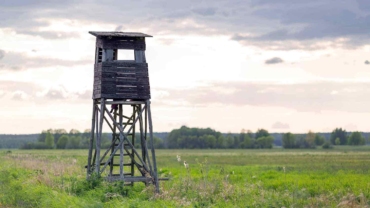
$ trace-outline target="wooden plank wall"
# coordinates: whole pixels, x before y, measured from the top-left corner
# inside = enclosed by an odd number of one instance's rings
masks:
[[[102,38],[97,38],[96,43],[96,47],[100,48],[109,49],[125,49],[142,50],[146,50],[145,38],[133,37],[100,37]]]
[[[137,63],[134,61],[109,61],[95,64],[94,69],[94,86],[93,99],[103,98],[110,99],[116,98],[125,99],[134,99],[143,100],[150,99],[150,89],[148,71],[148,63]]]

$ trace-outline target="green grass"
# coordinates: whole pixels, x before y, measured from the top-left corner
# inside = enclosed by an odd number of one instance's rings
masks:
[[[137,184],[133,187],[124,187],[119,183],[107,183],[103,180],[98,178],[86,182],[85,166],[87,157],[87,150],[24,150],[0,151],[0,207],[333,207],[365,207],[370,205],[370,147],[353,147],[345,146],[327,150],[320,149],[310,150],[287,150],[278,148],[269,150],[156,150],[159,177],[169,177],[171,181],[161,182],[161,193],[156,195],[152,186],[146,187],[142,184]],[[187,160],[190,168],[186,169],[183,164],[177,161],[176,155],[180,155],[182,160]]]

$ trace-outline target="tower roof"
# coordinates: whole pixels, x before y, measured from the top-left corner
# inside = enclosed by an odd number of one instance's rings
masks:
[[[117,32],[119,31],[108,32],[90,31],[89,32],[89,33],[97,37],[102,37],[106,36],[115,37],[153,37],[153,36],[142,33],[136,32]]]

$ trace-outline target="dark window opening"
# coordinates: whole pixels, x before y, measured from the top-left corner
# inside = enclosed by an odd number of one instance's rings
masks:
[[[97,48],[96,55],[96,63],[101,63],[102,62],[102,58],[103,52],[102,48]]]

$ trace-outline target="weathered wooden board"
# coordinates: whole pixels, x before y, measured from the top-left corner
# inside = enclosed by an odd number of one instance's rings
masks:
[[[148,73],[148,67],[147,63],[138,63],[126,61],[110,61],[108,62],[98,63],[94,65],[94,71],[97,72],[101,71],[118,72],[144,72]]]
[[[150,99],[150,94],[146,95],[132,94],[125,93],[115,94],[109,94],[95,93],[93,96],[94,99],[104,98],[109,99],[128,99],[141,100],[145,100]]]
[[[102,71],[94,73],[94,79],[97,78],[130,78],[128,77],[135,78],[147,78],[148,76],[149,75],[145,72],[121,72],[107,71],[101,72]]]
[[[122,85],[139,86],[149,86],[149,82],[147,81],[138,81],[120,80],[116,79],[118,80],[101,80],[94,81],[94,85],[103,85],[101,86],[110,85]],[[107,77],[106,79],[108,79]]]
[[[153,37],[153,36],[146,34],[138,32],[127,32],[115,31],[111,32],[107,31],[89,31],[89,33],[97,37],[109,36],[112,37],[133,37],[142,38],[149,37]]]
[[[101,63],[102,67],[148,67],[148,64],[146,63],[138,63],[134,61],[129,61],[125,60],[127,61],[121,60],[114,60],[116,61],[104,62]]]
[[[124,49],[141,50],[145,50],[146,48],[145,40],[140,38],[135,38],[117,37],[101,37],[96,39],[96,46],[100,48],[109,49]]]
[[[107,94],[126,94],[143,95],[148,95],[151,93],[147,91],[143,91],[127,90],[107,90],[105,89],[98,91],[97,89],[96,93]],[[126,97],[121,97],[124,98]]]
[[[94,85],[94,89],[98,90],[103,89],[110,89],[123,88],[137,90],[150,91],[150,86],[148,85],[132,86],[134,85],[113,85],[109,84],[111,85]]]
[[[148,88],[146,89],[141,89],[125,88],[103,88],[99,89],[95,88],[97,89],[93,89],[99,91],[102,93],[122,93],[129,92],[143,94],[150,94],[150,90]]]
[[[121,78],[115,77],[117,78],[103,77],[104,78],[99,77],[95,77],[94,80],[94,84],[100,84],[104,85],[109,84],[123,84],[138,85],[149,85],[149,79],[148,77],[136,78],[135,79]]]

